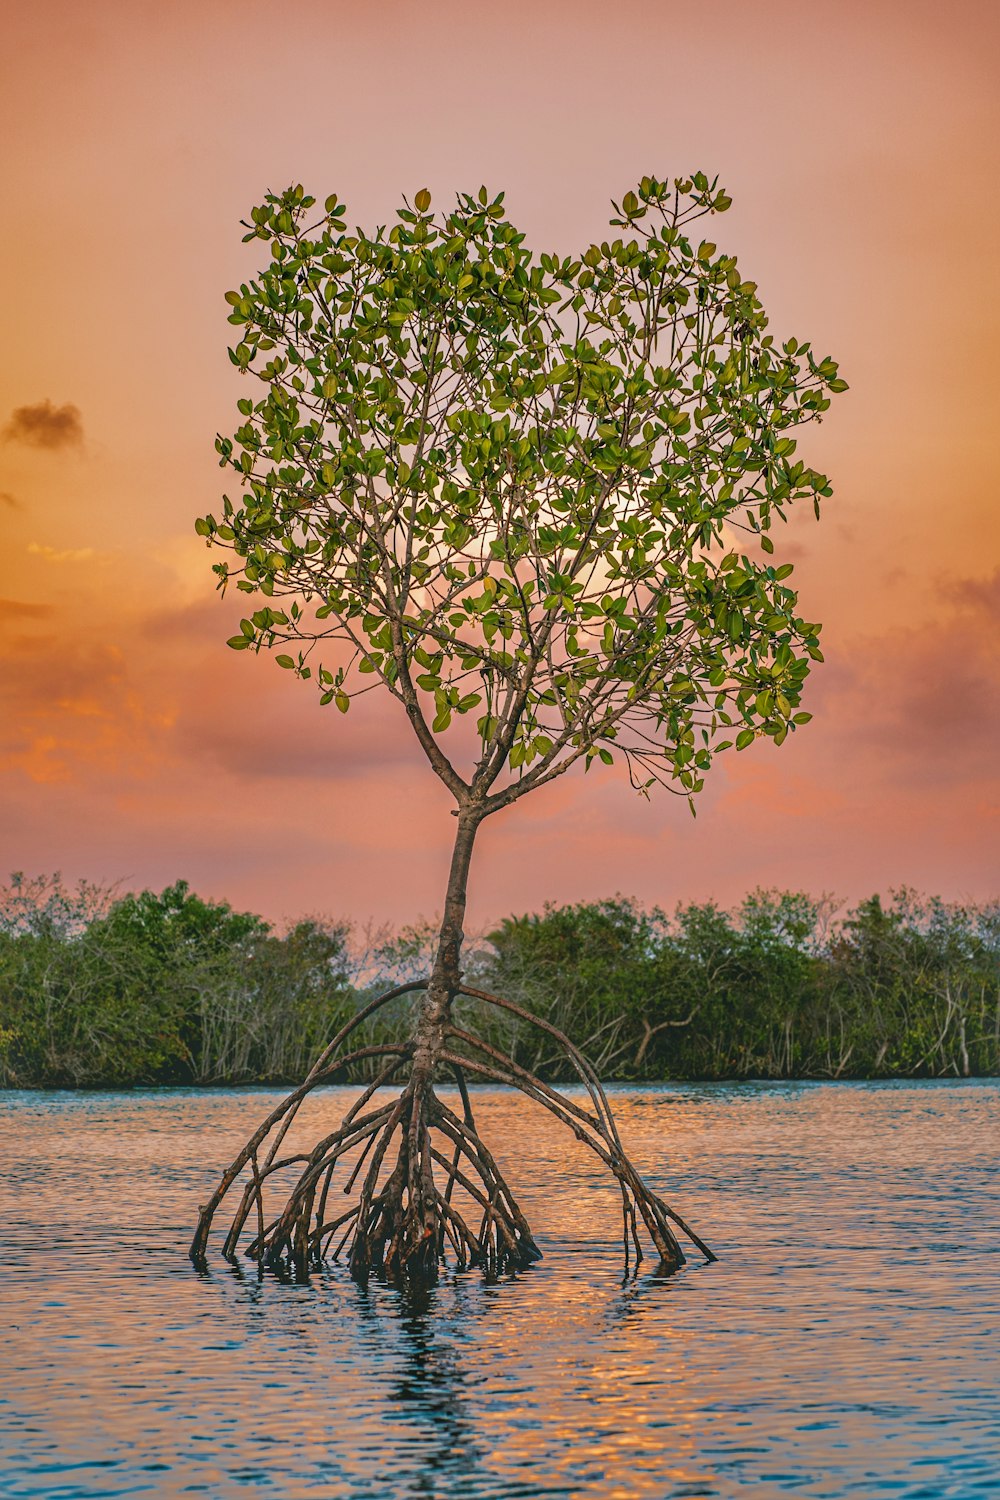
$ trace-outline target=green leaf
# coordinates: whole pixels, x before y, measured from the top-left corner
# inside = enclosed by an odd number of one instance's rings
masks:
[[[316,668],[320,700],[346,713],[353,691],[384,686],[397,694],[405,658],[437,735],[473,710],[484,742],[509,744],[510,767],[621,761],[618,744],[655,743],[673,769],[675,790],[695,797],[724,731],[742,748],[792,727],[808,665],[821,658],[818,627],[797,618],[789,565],[775,566],[775,525],[830,493],[828,480],[796,455],[800,426],[823,415],[845,384],[832,357],[818,362],[808,343],[775,341],[753,282],[695,226],[730,202],[711,173],[661,182],[651,176],[615,199],[608,239],[583,245],[578,256],[536,255],[497,194],[463,194],[433,223],[430,190],[421,187],[385,229],[347,231],[335,194],[313,222],[310,195],[297,183],[250,211],[250,238],[260,243],[260,268],[225,300],[239,328],[230,358],[245,377],[232,436],[215,436],[217,458],[237,492],[195,523],[195,533],[229,559],[215,565],[216,580],[267,605],[242,624],[233,649],[273,650],[281,668],[308,677],[307,652],[325,635],[343,651],[333,669]]]

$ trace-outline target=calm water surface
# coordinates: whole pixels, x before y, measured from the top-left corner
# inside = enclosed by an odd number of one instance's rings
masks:
[[[337,1270],[296,1287],[233,1272],[218,1260],[201,1276],[184,1259],[197,1205],[275,1095],[271,1091],[70,1095],[0,1094],[0,1233],[5,1263],[0,1334],[0,1493],[5,1497],[175,1496],[676,1497],[1000,1497],[997,1145],[1000,1141],[1000,1081],[915,1085],[676,1086],[613,1091],[623,1138],[635,1161],[721,1255],[718,1265],[692,1264],[672,1280],[622,1279],[617,1190],[558,1124],[527,1102],[499,1091],[478,1094],[480,1125],[512,1180],[546,1254],[541,1264],[510,1283],[487,1287],[475,1273],[450,1277],[420,1305],[381,1284],[362,1292]],[[341,1115],[353,1091],[326,1090],[317,1108]]]

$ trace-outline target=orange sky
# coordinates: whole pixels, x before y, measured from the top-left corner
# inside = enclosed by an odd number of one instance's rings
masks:
[[[0,137],[4,150],[3,367],[0,371],[0,875],[18,868],[158,887],[176,878],[278,918],[306,911],[401,920],[437,909],[452,828],[446,796],[415,754],[395,707],[364,699],[346,719],[318,711],[314,695],[266,660],[226,650],[231,613],[215,599],[209,556],[191,529],[225,484],[211,446],[240,393],[226,354],[225,290],[252,272],[258,252],[241,246],[238,220],[267,190],[297,179],[320,197],[335,189],[363,224],[390,218],[401,191],[505,188],[508,208],[538,246],[568,252],[602,236],[608,202],[644,174],[717,173],[736,201],[716,233],[760,286],[775,332],[809,338],[839,359],[852,388],[799,448],[836,486],[820,526],[805,516],[785,533],[806,617],[824,620],[827,661],[807,689],[813,723],[778,750],[768,742],[718,761],[694,822],[677,799],[637,800],[617,771],[570,777],[484,827],[473,881],[472,920],[621,890],[668,906],[683,897],[732,900],[759,882],[857,896],[905,882],[954,898],[997,895],[1000,548],[997,501],[1000,11],[995,5],[928,1],[682,5],[670,1],[512,0],[506,5],[378,3],[49,3],[39,0],[8,18],[0,81]]]

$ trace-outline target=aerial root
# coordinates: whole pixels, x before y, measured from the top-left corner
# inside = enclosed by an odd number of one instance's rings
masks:
[[[472,989],[461,992],[509,1012],[547,1032],[565,1050],[587,1092],[589,1108],[569,1098],[492,1045],[450,1022],[433,1068],[415,1060],[413,1044],[368,1046],[337,1056],[337,1050],[353,1029],[390,998],[423,986],[411,985],[389,992],[364,1009],[330,1044],[303,1084],[272,1111],[238,1155],[200,1215],[190,1254],[196,1264],[203,1265],[215,1212],[242,1176],[240,1195],[221,1250],[232,1261],[241,1252],[261,1266],[302,1277],[325,1261],[345,1259],[353,1278],[364,1285],[372,1274],[432,1283],[449,1256],[459,1270],[478,1266],[491,1278],[526,1267],[541,1255],[522,1211],[477,1128],[465,1075],[519,1089],[568,1127],[609,1169],[621,1189],[625,1264],[642,1262],[641,1220],[665,1272],[676,1270],[685,1262],[674,1225],[711,1261],[715,1256],[676,1212],[644,1184],[622,1147],[605,1091],[589,1063],[560,1031],[509,1001]],[[382,1066],[337,1126],[306,1152],[279,1150],[306,1096],[355,1062],[376,1059]],[[434,1074],[445,1067],[454,1075],[463,1107],[459,1115],[434,1092]],[[268,1214],[264,1202],[283,1174],[281,1212]],[[386,1086],[400,1091],[381,1104],[375,1097]],[[344,1208],[342,1194],[357,1198]],[[289,1189],[287,1172],[296,1173]]]

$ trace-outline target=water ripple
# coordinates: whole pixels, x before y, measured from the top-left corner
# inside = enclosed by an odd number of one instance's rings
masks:
[[[501,1091],[481,1091],[476,1110],[545,1248],[544,1262],[505,1286],[487,1286],[474,1274],[450,1278],[419,1300],[377,1284],[362,1292],[336,1271],[295,1286],[217,1264],[199,1276],[183,1258],[197,1203],[274,1096],[266,1090],[73,1095],[0,1094],[0,1220],[6,1272],[0,1354],[0,1481],[4,1497],[245,1496],[602,1497],[625,1500],[783,1496],[974,1500],[1000,1494],[1000,1404],[994,1366],[1000,1214],[994,1184],[1000,1084],[979,1081],[942,1084],[699,1086],[614,1091],[625,1147],[722,1255],[666,1281],[647,1274],[621,1282],[616,1195],[597,1164],[548,1117]],[[316,1108],[341,1114],[351,1090],[326,1090]]]

